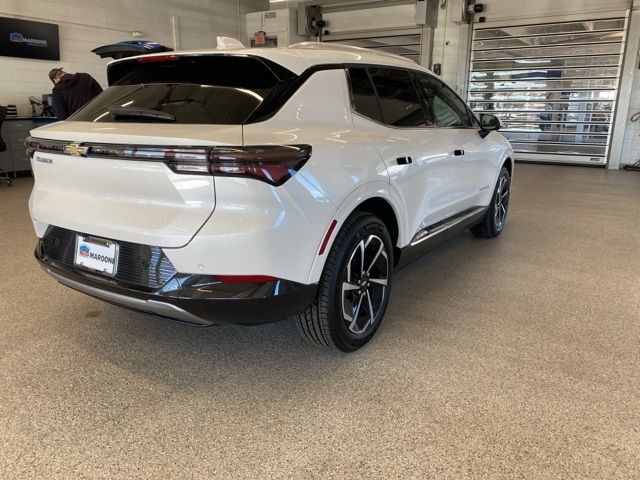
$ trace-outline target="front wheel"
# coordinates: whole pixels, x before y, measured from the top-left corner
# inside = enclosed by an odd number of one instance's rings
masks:
[[[506,222],[509,204],[511,185],[511,180],[509,172],[504,166],[500,172],[489,208],[481,221],[470,229],[473,235],[483,238],[494,238],[498,236],[504,228]]]
[[[357,211],[345,223],[338,234],[331,250],[328,255],[318,289],[317,297],[304,313],[297,316],[296,321],[299,330],[304,338],[317,346],[349,352],[357,350],[371,339],[380,325],[388,303],[392,280],[393,268],[393,249],[390,236],[384,223],[377,216]]]

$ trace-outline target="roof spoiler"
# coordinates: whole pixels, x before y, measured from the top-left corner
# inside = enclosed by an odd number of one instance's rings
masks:
[[[231,37],[217,36],[217,45],[215,49],[220,50],[241,49],[246,48],[240,41],[236,39]]]

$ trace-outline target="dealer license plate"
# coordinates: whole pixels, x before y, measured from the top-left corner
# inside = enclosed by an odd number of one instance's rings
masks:
[[[83,268],[105,274],[110,276],[114,276],[116,271],[118,252],[118,244],[112,241],[87,235],[77,234],[74,260],[74,264]]]

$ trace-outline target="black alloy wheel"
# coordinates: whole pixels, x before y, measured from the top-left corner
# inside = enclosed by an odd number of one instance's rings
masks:
[[[388,230],[380,218],[369,213],[355,211],[344,223],[337,235],[326,260],[316,299],[303,314],[297,315],[296,322],[299,330],[304,338],[317,346],[349,352],[357,350],[368,342],[376,332],[380,325],[388,304],[392,281],[394,261],[392,243]]]

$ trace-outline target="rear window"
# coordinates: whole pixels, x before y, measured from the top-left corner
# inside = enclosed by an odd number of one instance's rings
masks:
[[[397,127],[423,127],[430,124],[426,120],[422,106],[411,75],[407,70],[398,69],[370,67],[369,68],[355,67],[349,69],[350,90],[351,92],[353,109],[360,114],[373,120]]]
[[[350,89],[352,97],[352,101],[355,111],[367,117],[382,123],[383,121],[380,111],[379,105],[368,74],[366,68],[349,68],[349,73]]]
[[[419,97],[408,72],[404,70],[380,68],[370,68],[369,71],[379,98],[383,119],[386,124],[399,127],[424,127],[426,123]]]
[[[296,77],[293,73],[274,63],[263,59],[228,55],[190,56],[176,57],[168,54],[162,61],[141,62],[136,59],[117,63],[109,67],[108,74],[110,87],[75,114],[69,120],[93,122],[154,122],[159,120],[137,116],[114,115],[110,108],[117,107],[128,109],[145,109],[170,114],[175,120],[162,120],[185,124],[243,124],[262,103],[278,96],[279,92]]]

